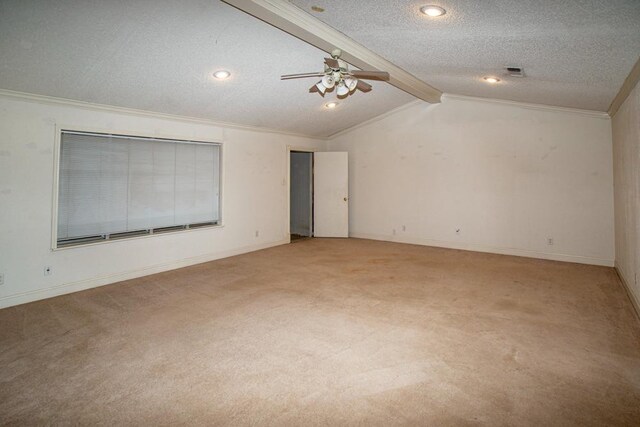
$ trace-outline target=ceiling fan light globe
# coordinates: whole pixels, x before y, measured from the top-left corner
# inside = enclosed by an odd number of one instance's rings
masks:
[[[326,89],[330,89],[334,87],[335,85],[335,80],[332,75],[325,75],[322,79],[321,83]]]
[[[321,94],[323,94],[325,93],[327,89],[322,82],[318,82],[316,85],[317,88]]]
[[[347,95],[350,91],[348,87],[343,83],[345,82],[340,82],[340,83],[337,88],[337,90],[336,92],[338,96],[343,96]]]
[[[356,79],[349,77],[344,80],[345,84],[350,92],[352,92],[356,89],[357,83],[357,79]]]

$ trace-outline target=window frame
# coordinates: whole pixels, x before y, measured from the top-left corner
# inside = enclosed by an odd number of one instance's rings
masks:
[[[195,138],[154,132],[148,132],[108,129],[74,125],[55,124],[55,132],[53,162],[52,210],[51,233],[51,251],[57,251],[127,241],[201,231],[224,228],[226,215],[225,214],[224,192],[225,184],[225,144],[223,140],[204,137]],[[71,132],[92,133],[140,138],[159,139],[214,144],[219,146],[219,211],[220,219],[217,224],[204,225],[192,228],[186,228],[171,230],[166,230],[159,233],[150,233],[117,238],[83,242],[75,244],[58,245],[58,231],[59,189],[61,150],[62,136],[63,132]]]

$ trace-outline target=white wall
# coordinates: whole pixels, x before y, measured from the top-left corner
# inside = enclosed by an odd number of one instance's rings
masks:
[[[445,96],[441,104],[414,103],[389,115],[337,136],[329,144],[329,150],[350,152],[350,232],[352,236],[605,265],[613,265],[614,254],[611,120],[605,114],[571,111],[563,109],[460,97]],[[553,238],[554,244],[549,246],[546,238]]]
[[[640,286],[637,279],[640,274],[640,86],[637,84],[613,118],[612,125],[614,161],[615,230],[616,242],[616,266],[631,293],[637,308],[640,308]]]
[[[178,267],[288,242],[287,146],[318,148],[324,145],[324,141],[295,136],[131,113],[116,109],[86,108],[78,106],[21,99],[3,95],[0,100],[0,273],[4,274],[4,285],[0,286],[0,308]],[[219,140],[224,143],[223,227],[189,231],[52,251],[51,245],[52,209],[55,125],[118,132],[129,132],[189,139]],[[52,266],[53,275],[44,276],[44,266]]]

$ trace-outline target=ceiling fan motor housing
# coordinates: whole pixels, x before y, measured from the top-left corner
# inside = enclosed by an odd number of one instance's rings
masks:
[[[324,71],[317,73],[309,73],[282,75],[281,79],[285,80],[298,78],[317,77],[322,77],[319,81],[308,90],[312,93],[315,92],[322,96],[336,88],[336,94],[341,98],[345,97],[352,93],[357,89],[366,92],[371,91],[372,86],[359,79],[366,79],[389,80],[389,74],[381,71],[367,71],[359,70],[350,72],[348,63],[340,58],[342,51],[339,49],[334,49],[331,53],[332,58],[325,58],[324,67]]]

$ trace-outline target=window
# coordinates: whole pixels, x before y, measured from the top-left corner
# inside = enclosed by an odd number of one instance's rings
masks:
[[[57,241],[58,247],[133,236],[166,232],[210,225],[220,224],[220,144],[211,143],[69,131],[62,131],[61,136],[58,190]]]

